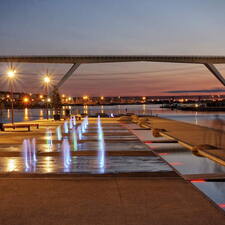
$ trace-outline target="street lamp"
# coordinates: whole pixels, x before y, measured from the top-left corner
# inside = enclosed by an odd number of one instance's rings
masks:
[[[14,110],[13,99],[14,101],[13,96],[13,80],[15,76],[16,70],[15,70],[11,68],[7,73],[7,74],[9,81],[11,96],[11,121],[13,125],[14,123]]]
[[[48,104],[50,101],[48,100],[49,98],[49,85],[50,81],[51,81],[49,76],[48,73],[47,74],[44,78],[43,80],[46,88],[46,103],[47,117],[47,121],[49,119]]]

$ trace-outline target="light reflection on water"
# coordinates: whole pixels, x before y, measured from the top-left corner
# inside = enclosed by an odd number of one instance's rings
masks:
[[[102,170],[100,170],[99,165],[99,161],[98,156],[76,156],[70,157],[71,161],[65,158],[49,156],[39,156],[37,163],[32,166],[33,167],[26,168],[24,164],[23,158],[19,157],[0,157],[0,172],[15,172],[38,173],[81,173],[98,174],[102,174]],[[110,156],[105,159],[104,172],[106,173],[141,172],[171,171],[171,169],[157,157],[141,156],[136,157],[130,156]],[[63,164],[66,163],[66,165]]]
[[[28,109],[26,107],[24,110],[24,120],[26,120],[24,121],[29,120],[29,118]]]
[[[47,156],[45,157],[44,158],[44,163],[43,161],[44,166],[43,164],[44,173],[45,172],[49,173],[54,172],[54,166],[55,168],[54,163],[54,162],[52,158],[53,157]]]
[[[15,171],[16,169],[16,160],[14,158],[10,158],[9,160],[8,158],[7,166],[6,170],[9,172]]]
[[[112,113],[115,115],[123,113],[133,113],[143,115],[158,115],[163,117],[191,123],[206,126],[212,126],[212,121],[217,114],[223,119],[225,119],[225,112],[200,112],[188,111],[172,110],[164,108],[160,108],[161,104],[143,104],[141,105],[112,105],[90,106],[84,105],[86,106],[76,106],[71,109],[75,114],[79,113],[83,113],[91,115],[95,115],[98,113],[105,113],[109,115]],[[29,118],[29,120],[42,119],[46,117],[46,113],[44,113],[43,109],[15,109],[15,122],[23,121]],[[2,117],[4,123],[9,122],[11,117],[10,109],[6,109],[8,110],[3,110],[3,119]],[[52,115],[52,110],[49,110],[49,115]],[[63,115],[65,115],[65,110],[63,110]]]

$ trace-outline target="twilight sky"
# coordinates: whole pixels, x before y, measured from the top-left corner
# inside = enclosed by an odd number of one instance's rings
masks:
[[[69,54],[73,55],[90,54],[150,54],[225,55],[225,0],[113,0],[1,0],[0,5],[0,55],[40,55]],[[74,96],[88,95],[97,96],[160,95],[171,95],[171,93],[178,95],[186,94],[191,90],[195,90],[198,94],[208,90],[213,93],[224,88],[202,65],[158,63],[142,63],[119,63],[87,65],[83,64],[63,86],[60,91]],[[38,64],[16,64],[18,75],[17,90],[28,92],[41,92],[42,88],[40,80],[47,69],[51,72],[53,78],[56,83],[69,68],[71,65]],[[7,90],[6,81],[4,75],[8,65],[3,62],[0,66],[0,90]],[[217,67],[225,76],[225,65],[221,65]]]

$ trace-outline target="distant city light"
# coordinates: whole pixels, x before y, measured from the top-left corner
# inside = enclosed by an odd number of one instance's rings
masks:
[[[87,96],[83,96],[83,99],[86,100],[90,97]]]
[[[23,100],[24,103],[28,103],[29,101],[30,100],[26,97],[24,97]]]
[[[184,99],[179,99],[179,102],[183,103],[184,101]]]
[[[104,96],[100,96],[102,97],[99,99],[104,100]]]

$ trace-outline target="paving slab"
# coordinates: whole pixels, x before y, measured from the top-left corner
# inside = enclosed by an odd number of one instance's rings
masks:
[[[85,225],[89,224],[94,225],[116,225],[120,224],[129,225],[163,225],[167,224],[174,225],[180,224],[185,225],[206,225],[225,224],[225,217],[223,212],[219,210],[197,191],[193,186],[178,178],[160,179],[121,177],[111,178],[96,178],[51,179],[0,179],[1,202],[0,207],[0,225],[12,224],[21,225],[36,225],[44,224],[63,225],[74,224]]]

